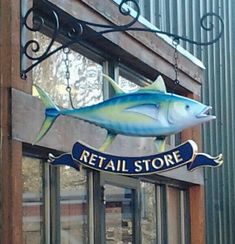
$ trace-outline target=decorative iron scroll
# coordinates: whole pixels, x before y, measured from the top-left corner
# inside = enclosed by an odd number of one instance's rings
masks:
[[[173,38],[173,40],[177,41],[181,40],[192,44],[205,46],[210,45],[218,41],[221,37],[224,31],[224,24],[222,18],[218,15],[214,13],[207,13],[203,15],[200,21],[200,26],[204,31],[211,32],[215,29],[215,25],[211,22],[208,23],[208,19],[213,18],[217,20],[220,27],[220,29],[217,36],[212,39],[205,42],[196,41],[179,35],[155,29],[136,27],[133,26],[138,21],[140,14],[140,8],[136,0],[122,0],[119,6],[119,12],[124,16],[131,16],[130,7],[126,4],[131,2],[134,7],[136,16],[131,19],[131,21],[123,25],[106,25],[90,22],[75,18],[70,15],[47,0],[37,0],[35,5],[24,14],[21,9],[21,75],[22,79],[26,79],[26,74],[40,63],[58,51],[73,44],[78,43],[88,38],[101,36],[113,32],[135,31],[144,32],[150,32],[158,34],[163,34]],[[40,55],[41,47],[40,43],[32,39],[24,41],[27,31],[31,33],[36,32],[44,32],[48,27],[52,29],[51,40],[47,47]],[[61,34],[65,35],[67,41],[66,41],[59,47],[55,49],[52,49],[53,44]],[[99,28],[99,31],[84,34],[86,29],[91,27]],[[69,23],[66,18],[67,24],[63,23],[63,16],[65,15],[69,16]]]

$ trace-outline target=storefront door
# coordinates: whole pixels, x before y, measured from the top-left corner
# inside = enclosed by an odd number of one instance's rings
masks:
[[[101,177],[102,201],[103,199],[102,214],[102,218],[103,222],[102,227],[103,231],[102,239],[103,239],[102,243],[111,244],[115,244],[120,243],[124,244],[139,243],[140,236],[139,235],[140,215],[139,217],[140,209],[140,184],[138,180],[127,177],[102,174]]]

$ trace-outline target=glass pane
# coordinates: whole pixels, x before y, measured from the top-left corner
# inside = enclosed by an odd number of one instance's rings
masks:
[[[69,57],[69,63],[70,83],[72,90],[72,100],[75,107],[81,107],[87,105],[95,104],[103,100],[102,83],[102,66],[99,64],[89,59],[77,52],[70,50]],[[67,85],[66,74],[65,56],[63,50],[57,52],[48,58],[38,65],[33,69],[33,76],[34,84],[36,84],[45,90],[51,97],[56,104],[61,107],[66,108],[70,108],[70,102],[68,93],[66,90]],[[34,39],[38,41],[42,46],[36,56],[42,55],[49,43],[50,39],[46,36],[40,33],[35,33]],[[62,45],[56,42],[52,45],[52,50]],[[33,95],[36,95],[36,91],[33,89]]]
[[[168,244],[181,244],[180,240],[181,238],[181,230],[180,226],[181,222],[180,215],[180,190],[176,188],[172,187],[168,187],[167,193],[168,195],[168,206],[167,210],[168,216],[168,221],[167,225],[168,231]]]
[[[150,4],[150,0],[145,0],[144,3],[144,16],[149,22],[150,20],[150,11],[151,9]]]
[[[77,171],[71,168],[65,167],[60,167],[60,205],[61,227],[61,244],[73,243],[77,243],[81,244],[88,243],[88,214],[87,191],[87,178],[86,171],[84,170]]]
[[[142,243],[154,244],[157,242],[156,237],[156,198],[155,185],[150,183],[145,182],[141,182],[141,225]]]
[[[44,243],[43,222],[43,173],[42,164],[40,160],[32,158],[27,157],[23,157],[22,162],[22,168],[23,190],[23,236],[24,244],[37,244]]]
[[[133,203],[133,190],[126,188],[117,187],[112,185],[104,185],[105,212],[105,216],[106,236],[106,244],[126,244],[133,243],[134,240],[133,235],[133,218],[134,220],[133,211],[134,208]]]
[[[136,84],[130,81],[122,76],[119,76],[118,82],[120,87],[126,92],[129,92],[137,90],[140,86],[139,86]]]
[[[133,1],[131,2],[132,1],[127,1],[126,4],[132,8],[136,11],[137,11],[136,6]],[[136,3],[139,3],[139,0],[136,0]]]

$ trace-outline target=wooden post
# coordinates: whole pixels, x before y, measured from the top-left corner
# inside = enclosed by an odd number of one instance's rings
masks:
[[[190,243],[193,244],[204,244],[205,242],[205,226],[204,193],[204,187],[201,185],[195,185],[189,187],[189,193],[190,215],[190,225],[191,239]],[[181,137],[183,142],[189,139],[193,139],[198,145],[200,150],[201,146],[201,133],[200,126],[197,126],[183,131]],[[197,100],[200,98],[192,94],[189,94],[188,97]]]
[[[190,217],[191,237],[191,244],[204,244],[205,242],[205,224],[204,203],[204,187],[199,185],[195,185],[197,186],[192,186],[189,188],[189,192],[190,212]]]
[[[0,214],[0,243],[6,243],[22,244],[22,178],[21,174],[22,160],[22,143],[11,139],[11,89],[12,87],[29,92],[31,88],[30,82],[26,82],[20,79],[20,27],[20,0],[2,0],[0,3],[0,79],[0,120],[1,140],[0,163],[0,199],[1,203]]]

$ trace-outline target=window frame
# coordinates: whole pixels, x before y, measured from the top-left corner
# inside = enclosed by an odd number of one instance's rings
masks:
[[[42,216],[42,228],[43,234],[41,240],[46,243],[51,243],[49,242],[45,242],[48,241],[50,238],[50,234],[49,236],[50,230],[50,225],[48,225],[48,217],[50,214],[50,209],[48,209],[48,196],[51,196],[46,194],[47,191],[48,193],[48,189],[46,181],[47,181],[46,171],[46,164],[44,164],[44,160],[40,158],[36,157],[33,157],[31,154],[27,153],[23,153],[22,158],[22,171],[23,169],[23,157],[31,158],[33,159],[37,159],[40,163],[42,174],[40,178],[42,178],[42,207],[41,205],[43,215]],[[23,208],[24,199],[23,196],[23,190],[22,192],[22,210]],[[23,223],[23,218],[22,220],[22,225]],[[23,233],[23,229],[22,227],[22,231]],[[22,218],[24,217],[23,215]],[[44,180],[45,178],[46,180]]]
[[[190,222],[189,189],[190,185],[179,181],[175,181],[171,182],[165,178],[161,179],[161,175],[159,178],[155,177],[155,179],[148,177],[141,177],[138,179],[142,182],[150,183],[155,185],[156,209],[156,230],[157,244],[168,243],[168,202],[169,204],[168,195],[169,194],[168,189],[169,187],[177,189],[179,192],[180,197],[179,201],[179,207],[180,217],[178,222],[180,230],[180,243],[185,244],[189,243],[191,234],[190,233],[190,228],[189,224]]]
[[[134,235],[133,238],[133,243],[140,243],[141,238],[140,235],[140,185],[140,181],[137,179],[124,176],[120,175],[112,175],[108,173],[106,173],[100,172],[100,179],[101,197],[103,197],[104,193],[104,185],[107,184],[119,187],[127,188],[132,190],[133,192],[133,202],[134,206],[133,207],[133,223],[132,230]],[[101,199],[100,210],[101,230],[100,228],[101,233],[101,237],[100,242],[96,239],[95,244],[105,243],[105,208],[103,203],[104,199]]]
[[[136,190],[135,197],[135,213],[135,228],[140,230],[140,210],[142,206],[140,202],[141,196],[140,183],[143,182],[154,184],[155,190],[155,200],[156,204],[155,208],[156,214],[156,233],[157,243],[166,243],[168,234],[167,226],[168,220],[167,206],[168,200],[168,193],[167,189],[170,187],[176,188],[180,193],[180,210],[181,217],[179,221],[181,232],[182,243],[188,243],[190,238],[189,217],[189,195],[188,191],[189,185],[178,181],[167,180],[163,177],[157,175],[145,177],[130,177],[118,175],[113,175],[101,172],[91,170],[86,168],[87,182],[88,226],[88,240],[90,244],[98,244],[103,241],[104,233],[104,220],[102,214],[104,212],[102,202],[102,186],[105,184],[109,184]],[[40,159],[43,163],[43,179],[44,202],[44,211],[45,215],[44,224],[44,235],[45,243],[60,243],[60,168],[51,166],[45,161],[47,153],[52,151],[51,149],[26,145],[25,144],[23,154],[24,156],[36,158]],[[137,240],[141,240],[141,235],[136,235]]]

